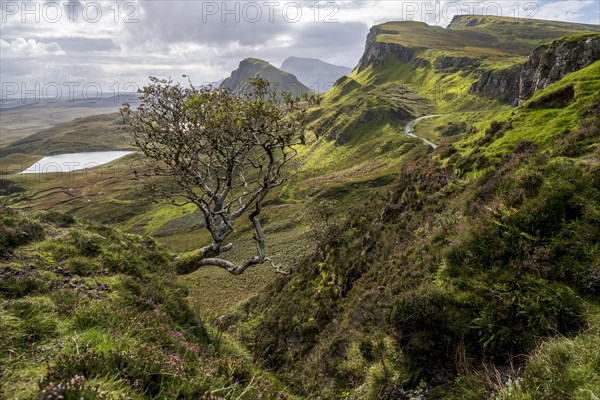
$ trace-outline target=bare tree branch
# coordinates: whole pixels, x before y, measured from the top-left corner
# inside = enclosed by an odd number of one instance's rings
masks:
[[[250,267],[272,261],[266,257],[264,232],[259,219],[263,202],[271,189],[283,185],[294,174],[288,171],[287,165],[298,154],[294,146],[306,145],[306,110],[319,103],[319,98],[307,96],[303,99],[295,99],[285,94],[282,102],[277,100],[267,81],[257,78],[253,80],[254,92],[235,97],[228,89],[186,87],[169,80],[150,78],[152,83],[143,89],[139,106],[135,111],[126,103],[121,111],[125,122],[129,126],[134,143],[146,157],[144,165],[135,171],[138,178],[146,181],[157,196],[179,206],[192,203],[201,211],[213,242],[177,262],[180,273],[190,273],[202,266],[211,265],[223,268],[234,275],[240,275]],[[257,246],[257,253],[237,265],[219,257],[232,249],[233,245],[224,241],[235,231],[236,220],[250,210],[248,217],[254,228],[253,238]]]

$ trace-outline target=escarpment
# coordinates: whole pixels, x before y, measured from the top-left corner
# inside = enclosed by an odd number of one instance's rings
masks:
[[[470,93],[476,94],[481,96],[498,100],[506,104],[517,105],[519,96],[519,85],[520,75],[523,69],[522,65],[516,65],[509,68],[491,71],[483,71],[481,79],[473,84],[470,89]]]
[[[382,34],[391,33],[395,32],[388,32],[377,27],[373,27],[368,34],[366,44],[365,51],[356,68],[360,72],[370,66],[376,67],[384,64],[390,55],[393,55],[399,59],[402,63],[407,63],[413,60],[415,56],[415,50],[396,43],[381,42],[377,41],[377,37]]]
[[[600,34],[593,35],[585,35],[581,37],[569,37],[557,40],[550,44],[538,47],[529,57],[528,61],[523,66],[519,82],[519,102],[529,99],[538,90],[543,89],[563,78],[566,74],[579,70],[588,66],[600,59]]]
[[[470,89],[471,93],[490,98],[496,99],[506,104],[517,105],[532,97],[536,91],[543,89],[563,78],[567,74],[587,67],[600,59],[600,34],[570,36],[559,39],[549,44],[538,47],[530,55],[527,62],[504,69],[483,72],[481,79],[473,84]]]

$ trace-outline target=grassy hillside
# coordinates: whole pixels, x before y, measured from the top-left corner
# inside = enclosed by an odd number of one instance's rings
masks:
[[[310,396],[378,399],[427,394],[426,398],[471,399],[499,397],[505,399],[590,399],[600,391],[598,360],[600,289],[597,278],[600,262],[597,239],[600,235],[600,163],[599,62],[542,91],[519,109],[479,120],[468,132],[459,133],[430,156],[420,155],[402,164],[400,174],[384,201],[357,207],[343,226],[333,225],[318,250],[300,264],[294,276],[280,279],[274,288],[239,312],[238,334],[268,366],[286,374],[292,384]],[[574,86],[573,96],[560,104],[554,103],[566,86]],[[457,125],[464,116],[454,116]]]
[[[398,44],[407,47],[421,50],[440,51],[447,55],[462,57],[467,56],[481,59],[492,60],[497,63],[514,62],[519,59],[525,61],[530,52],[541,45],[567,35],[595,32],[600,31],[600,26],[528,19],[517,19],[505,17],[495,17],[469,16],[456,16],[447,28],[436,26],[431,26],[421,22],[408,21],[398,22],[389,22],[376,26],[381,32],[377,37],[377,42]]]
[[[122,94],[115,96],[85,100],[81,99],[49,101],[38,98],[21,99],[11,102],[9,100],[0,105],[0,148],[40,131],[50,128],[58,124],[69,121],[75,118],[83,118],[89,116],[116,112],[123,102],[135,103],[136,98],[135,94]]]
[[[113,113],[89,116],[58,124],[50,128],[28,136],[0,149],[0,158],[15,154],[54,155],[69,152],[77,152],[100,151],[132,149],[121,118],[118,113]]]
[[[600,62],[568,75],[516,109],[469,93],[470,86],[485,72],[523,62],[531,49],[564,34],[582,33],[595,27],[563,23],[472,17],[455,18],[449,30],[414,22],[393,22],[378,26],[372,62],[339,81],[313,113],[311,127],[319,138],[301,150],[296,178],[270,194],[263,215],[269,256],[294,273],[280,278],[266,265],[234,279],[218,268],[206,268],[175,280],[170,263],[172,256],[153,241],[177,253],[195,250],[209,239],[195,208],[153,203],[149,192],[132,179],[130,166],[139,163],[138,154],[86,172],[37,176],[10,176],[0,181],[0,199],[14,210],[3,219],[4,257],[1,316],[4,365],[16,365],[0,378],[4,397],[33,395],[41,386],[78,376],[72,384],[90,388],[98,382],[110,397],[173,397],[171,390],[182,391],[181,397],[196,398],[209,391],[223,398],[255,398],[274,379],[248,360],[253,359],[274,373],[294,391],[309,399],[594,399],[600,392],[597,344],[600,340],[600,217]],[[107,116],[63,125],[8,147],[7,159],[35,158],[36,151],[101,146],[109,134],[120,147],[120,127]],[[253,249],[247,221],[233,238],[236,249],[227,255],[234,262]],[[419,140],[402,134],[407,121],[427,114],[443,114],[416,124],[415,133],[441,145],[435,151]],[[245,345],[250,355],[239,349],[209,326],[217,326]],[[75,222],[56,214],[34,214],[39,210],[63,211],[94,223]],[[268,73],[269,65],[259,60],[246,60],[258,70]],[[52,328],[38,336],[32,323]],[[319,220],[320,212],[332,213],[328,223]],[[89,366],[99,357],[106,370]],[[105,222],[130,234],[96,224]],[[135,374],[117,373],[124,365]],[[276,399],[282,385],[268,394]],[[192,344],[201,350],[187,354]],[[113,310],[114,318],[99,310]],[[195,315],[209,324],[197,324]]]
[[[465,16],[455,18],[448,29],[410,21],[384,23],[373,28],[374,42],[382,58],[356,68],[348,77],[342,78],[324,97],[322,107],[313,114],[313,128],[329,143],[320,145],[306,153],[305,170],[329,170],[350,167],[364,162],[372,165],[373,156],[379,161],[376,174],[386,174],[386,166],[397,171],[396,158],[391,151],[388,158],[381,155],[381,149],[399,149],[403,147],[398,141],[398,134],[409,120],[428,114],[467,115],[481,119],[481,113],[511,110],[506,104],[469,93],[472,84],[479,80],[484,72],[506,68],[526,61],[528,54],[539,45],[553,40],[565,34],[584,33],[599,29],[591,25],[531,20]],[[442,131],[427,130],[426,136],[435,143],[447,140]],[[522,45],[513,46],[516,37],[522,38]],[[367,54],[374,45],[367,42]],[[390,44],[401,46],[396,48],[382,47]],[[424,146],[416,139],[415,145]],[[409,60],[399,60],[402,56]]]
[[[175,283],[170,261],[172,257],[151,239],[121,232],[103,225],[79,222],[66,215],[53,212],[28,216],[3,208],[0,223],[0,365],[0,398],[77,399],[137,399],[154,398],[257,399],[293,398],[267,374],[253,366],[250,358],[221,335],[211,331],[195,316],[185,300],[187,289]]]
[[[509,107],[468,94],[469,85],[479,76],[473,71],[435,69],[435,59],[446,54],[448,50],[422,49],[415,61],[402,63],[392,55],[381,65],[369,67],[342,80],[325,96],[322,107],[314,112],[312,126],[322,139],[301,150],[302,160],[296,179],[272,194],[265,212],[271,231],[268,241],[276,262],[289,266],[312,245],[306,235],[312,210],[324,200],[338,202],[337,217],[346,218],[346,208],[377,196],[393,181],[407,161],[431,151],[421,141],[402,134],[405,123],[418,116],[435,113],[448,113],[440,119],[425,120],[416,128],[436,144],[457,140],[442,130],[429,129],[454,118],[467,121],[458,131],[465,135],[477,121],[498,113],[497,109],[510,111]],[[78,216],[112,224],[140,233],[151,235],[177,252],[193,251],[208,237],[193,208],[178,208],[161,204],[153,204],[150,194],[133,181],[129,164],[135,163],[135,155],[96,170],[69,175],[24,176],[7,178],[22,186],[26,192],[14,195],[12,201],[25,210],[54,209],[71,212]],[[90,149],[107,144],[122,146],[127,141],[118,136],[121,126],[109,116],[78,120],[34,136],[8,149],[36,152],[46,149],[57,152],[78,149]],[[269,267],[259,271],[237,280],[228,290],[230,300],[225,303],[214,300],[219,286],[205,283],[222,277],[222,271],[207,269],[189,277],[203,301],[196,304],[212,315],[228,311],[239,302],[257,293],[274,279]],[[421,33],[402,28],[401,36],[408,40],[417,40]],[[7,158],[35,160],[34,156],[14,153]],[[239,238],[241,250],[252,244],[241,240],[245,235],[243,228]],[[482,65],[495,69],[496,63],[482,58]],[[418,24],[423,29],[437,32],[441,29]],[[250,59],[262,69],[268,64]],[[410,28],[413,23],[391,23]],[[117,135],[109,141],[105,135]]]
[[[528,18],[517,19],[509,17],[495,17],[471,15],[455,16],[448,28],[455,31],[463,31],[476,32],[492,36],[492,43],[501,48],[524,55],[526,55],[536,47],[560,37],[587,32],[600,32],[600,25],[582,24],[567,22],[540,20]]]
[[[69,153],[118,150],[135,150],[130,144],[130,139],[126,133],[122,120],[118,113],[94,115],[75,119],[71,121],[60,123],[50,128],[31,135],[0,148],[0,174],[5,175],[18,173],[26,169],[44,156]]]

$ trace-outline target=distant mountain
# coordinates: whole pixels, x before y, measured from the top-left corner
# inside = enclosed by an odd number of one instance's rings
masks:
[[[130,93],[120,93],[107,96],[85,98],[75,98],[71,99],[65,98],[57,99],[47,98],[49,99],[39,97],[35,98],[15,99],[8,98],[0,101],[0,113],[17,109],[31,109],[43,110],[47,109],[86,108],[92,108],[96,109],[105,108],[114,108],[115,110],[121,107],[123,102],[127,102],[131,104],[135,104],[139,103],[138,94],[134,92]],[[106,113],[106,109],[102,112]]]
[[[329,90],[340,77],[351,73],[352,68],[327,63],[318,59],[294,57],[290,57],[282,63],[281,70],[294,74],[301,82],[310,88],[319,92],[323,93]]]
[[[280,70],[269,63],[259,59],[251,58],[247,58],[240,62],[239,67],[232,72],[231,76],[223,81],[220,86],[229,88],[236,94],[245,93],[252,90],[248,79],[258,76],[269,81],[276,89],[278,94],[284,92],[288,92],[295,96],[300,96],[305,93],[309,93],[312,91],[299,81],[293,74]]]

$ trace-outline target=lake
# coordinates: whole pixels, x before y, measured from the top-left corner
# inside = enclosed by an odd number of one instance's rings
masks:
[[[115,160],[132,153],[132,151],[104,151],[102,152],[89,152],[64,154],[45,157],[35,163],[25,170],[20,173],[22,174],[46,173],[65,172],[69,172],[97,167]]]

